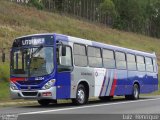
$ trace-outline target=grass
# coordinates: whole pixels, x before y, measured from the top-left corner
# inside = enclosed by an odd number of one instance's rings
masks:
[[[0,82],[3,81],[9,81],[9,75],[10,71],[9,68],[9,63],[7,62],[3,63],[0,63]]]
[[[3,81],[8,81],[9,75],[9,50],[11,46],[14,39],[15,38],[23,35],[39,33],[54,32],[83,38],[97,41],[109,44],[116,45],[133,49],[135,49],[144,51],[151,52],[155,51],[157,55],[158,59],[158,63],[160,64],[160,39],[153,38],[144,36],[139,34],[115,30],[103,25],[95,23],[90,23],[85,20],[76,18],[72,18],[67,16],[63,14],[59,14],[37,10],[36,9],[31,7],[23,6],[10,2],[4,0],[0,0],[0,48],[6,47],[7,58],[7,62],[4,64],[0,63],[0,100],[5,99],[9,99],[9,97],[8,92],[4,92],[9,90],[8,89],[8,83]],[[160,92],[156,93],[160,95]]]
[[[0,85],[0,101],[8,101],[10,99],[9,86],[9,82],[3,82],[5,81],[2,82],[1,80]]]

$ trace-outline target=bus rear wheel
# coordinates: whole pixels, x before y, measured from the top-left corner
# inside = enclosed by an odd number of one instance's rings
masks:
[[[42,106],[48,106],[51,102],[51,100],[44,99],[40,99],[39,101],[38,99],[38,103]]]
[[[135,100],[139,99],[139,96],[140,92],[138,84],[134,84],[133,88],[132,95],[127,95],[124,97],[128,100]]]
[[[78,85],[78,86],[76,94],[76,98],[74,99],[72,99],[72,101],[74,104],[81,105],[86,104],[88,102],[88,98],[86,89],[84,85],[82,84]]]

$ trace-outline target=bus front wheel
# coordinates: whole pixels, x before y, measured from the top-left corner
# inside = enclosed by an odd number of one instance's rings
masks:
[[[86,104],[88,101],[87,91],[84,85],[82,84],[78,85],[78,86],[76,94],[76,98],[71,100],[73,101],[72,102],[75,104],[79,105]]]

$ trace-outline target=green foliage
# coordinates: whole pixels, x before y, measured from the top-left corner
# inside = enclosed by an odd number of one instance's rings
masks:
[[[5,82],[9,81],[9,73],[10,75],[9,64],[7,63],[0,63],[0,81],[5,81]]]
[[[160,10],[160,1],[158,0],[113,0],[117,13],[117,17],[115,20],[114,24],[114,28],[117,28],[123,30],[130,31],[147,35],[160,38],[160,26],[159,22]]]
[[[140,20],[142,15],[141,14],[141,7],[138,3],[137,0],[114,0],[114,3],[116,7],[117,14],[118,14],[116,19],[115,20],[114,26],[115,28],[119,28],[123,30],[132,31],[139,32],[136,30],[140,30],[135,27],[137,27],[142,24],[139,24],[139,22],[142,23],[142,22],[138,20]]]
[[[9,86],[9,82],[4,81],[0,81],[0,101],[5,101],[10,99]]]
[[[139,33],[150,36],[160,38],[160,25],[159,21],[160,17],[160,1],[158,0],[40,0],[41,2],[38,0],[31,0],[30,3],[31,4],[39,9],[43,9],[44,6],[46,10],[53,11],[57,11],[64,14],[67,13],[67,14],[76,16],[84,18],[90,21],[102,23],[113,28],[127,31],[132,32]]]
[[[112,16],[112,17],[116,15],[115,5],[114,4],[112,0],[104,0],[104,2],[100,4],[100,7],[99,7],[102,13],[103,14],[108,16]]]
[[[154,36],[160,38],[160,1],[159,0],[155,0],[151,2],[150,1],[147,7],[147,11],[148,15],[147,13],[148,16],[147,17],[149,21],[150,33],[151,36]]]
[[[43,3],[39,0],[30,0],[29,2],[29,6],[33,6],[40,10],[44,9],[44,7]]]

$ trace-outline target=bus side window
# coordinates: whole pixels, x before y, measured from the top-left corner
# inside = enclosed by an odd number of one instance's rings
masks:
[[[58,64],[60,64],[58,66],[59,72],[64,71],[70,71],[72,68],[72,60],[71,47],[67,46],[63,46],[66,47],[66,52],[65,56],[63,55],[62,54],[62,46],[60,46],[59,49],[59,53],[58,57],[59,55],[59,60]]]
[[[136,61],[136,59],[135,55],[131,54],[127,54],[127,62],[128,70],[134,71],[132,70],[137,70]]]
[[[74,44],[74,63],[76,66],[85,67],[88,65],[87,57],[86,46],[81,44]]]
[[[126,60],[125,53],[121,52],[116,52],[115,56],[116,54],[116,61],[117,69],[126,69]]]
[[[157,59],[153,58],[153,64],[154,72],[157,72],[157,65],[156,60]]]
[[[145,70],[145,64],[144,57],[142,56],[136,56],[137,62],[137,67],[138,71],[140,71],[144,72]]]
[[[115,68],[115,64],[114,51],[105,49],[103,49],[103,64],[105,68],[111,69]]]
[[[89,46],[88,49],[88,57],[89,65],[90,67],[94,67],[101,68],[102,66],[102,60],[101,49],[99,48]]]
[[[149,72],[153,72],[153,63],[151,58],[147,57],[145,57],[146,67],[146,71]]]

